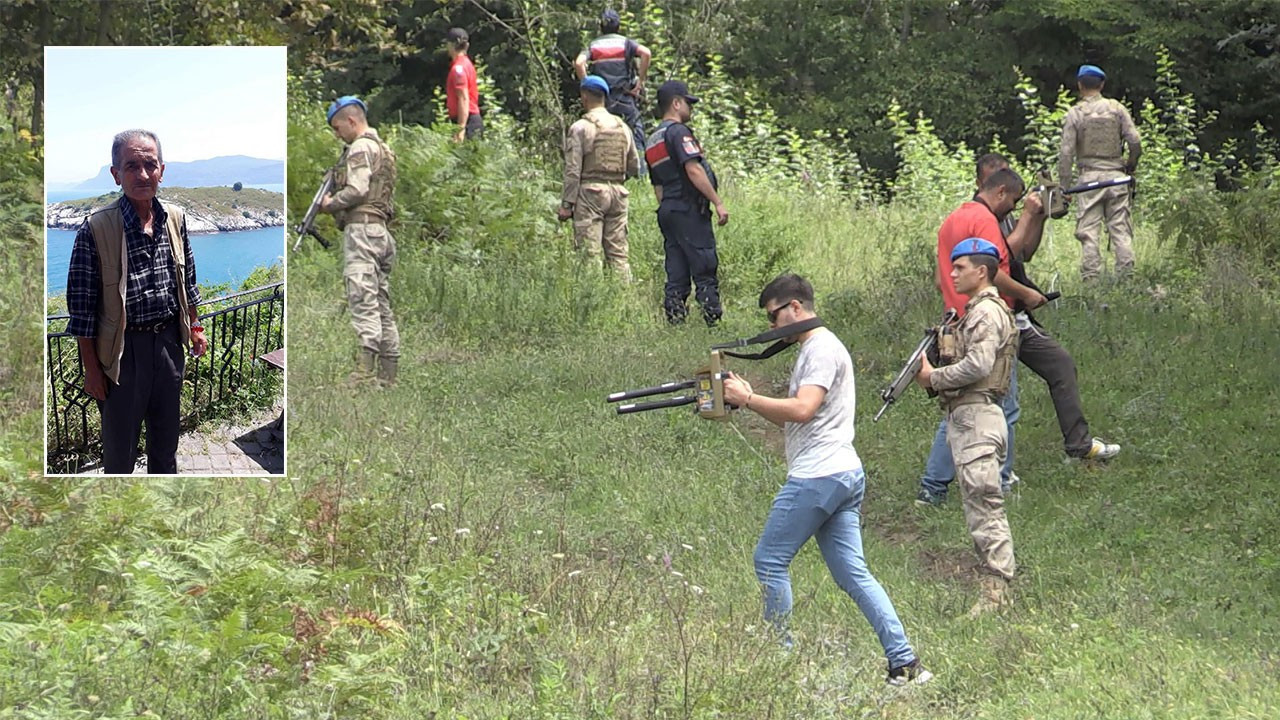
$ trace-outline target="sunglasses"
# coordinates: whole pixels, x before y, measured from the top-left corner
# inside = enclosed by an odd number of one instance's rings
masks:
[[[778,314],[783,310],[790,306],[794,300],[790,300],[770,311],[766,312],[768,320],[771,324],[776,324]]]

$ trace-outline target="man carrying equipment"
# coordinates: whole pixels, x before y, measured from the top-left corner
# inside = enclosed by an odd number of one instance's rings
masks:
[[[982,593],[970,612],[971,618],[999,608],[1007,602],[1007,587],[1015,572],[1013,543],[1004,511],[999,472],[1007,451],[1007,427],[999,400],[1007,393],[1017,350],[1018,334],[1010,311],[991,282],[999,271],[1001,254],[994,244],[978,237],[963,240],[950,251],[950,277],[957,293],[968,296],[965,313],[956,332],[955,356],[948,356],[946,347],[940,348],[940,367],[935,368],[925,357],[916,380],[924,387],[936,391],[947,417],[947,440],[961,487],[965,519],[980,562]]]
[[[396,174],[395,156],[376,131],[368,126],[365,103],[355,96],[343,96],[330,106],[326,117],[334,132],[347,144],[335,170],[334,191],[322,201],[321,209],[334,215],[336,223],[344,232],[344,276],[351,319],[360,344],[356,366],[349,379],[358,383],[373,379],[376,367],[377,379],[384,386],[395,383],[400,352],[399,336],[389,297],[389,277],[396,260],[396,245],[386,226],[393,213],[393,199]]]
[[[1128,111],[1120,102],[1102,96],[1106,75],[1095,65],[1081,65],[1076,79],[1081,100],[1068,111],[1061,138],[1058,174],[1061,188],[1072,187],[1072,163],[1079,165],[1079,183],[1116,179],[1135,172],[1141,152],[1140,137]],[[1120,185],[1104,189],[1082,193],[1079,201],[1076,237],[1082,243],[1081,276],[1086,282],[1096,279],[1102,270],[1103,264],[1098,242],[1104,219],[1115,256],[1115,270],[1118,277],[1132,273],[1135,262],[1132,246],[1131,185]],[[1127,159],[1123,151],[1127,145]]]

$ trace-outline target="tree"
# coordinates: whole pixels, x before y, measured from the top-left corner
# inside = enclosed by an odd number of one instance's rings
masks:
[[[233,186],[233,191],[237,192],[241,191],[243,187],[242,183],[237,181]]]

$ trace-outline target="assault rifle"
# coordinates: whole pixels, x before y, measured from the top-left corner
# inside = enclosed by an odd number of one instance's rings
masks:
[[[724,367],[724,356],[753,360],[761,360],[769,358],[793,344],[781,339],[808,331],[823,325],[821,318],[814,317],[807,320],[774,329],[753,337],[715,345],[711,349],[708,362],[695,373],[693,379],[667,382],[652,387],[611,393],[605,398],[608,403],[653,396],[679,390],[693,390],[693,393],[657,400],[619,405],[616,409],[618,415],[695,404],[699,416],[708,419],[725,419],[735,407],[724,401],[724,380],[729,374]],[[777,340],[762,352],[753,354],[732,352],[728,348],[738,348]]]
[[[878,421],[888,408],[904,394],[922,368],[922,359],[927,356],[934,357],[940,331],[944,327],[955,325],[958,315],[954,309],[948,309],[939,326],[927,328],[924,337],[890,384],[880,392],[880,396],[884,403],[882,407],[874,417],[873,422]]]
[[[1068,212],[1065,197],[1070,195],[1122,185],[1133,185],[1136,181],[1130,174],[1118,178],[1088,182],[1064,189],[1057,183],[1052,181],[1047,173],[1041,172],[1038,179],[1040,183],[1030,190],[1040,193],[1043,207],[1050,217],[1057,219],[1064,217]]]
[[[298,237],[293,247],[293,252],[298,250],[305,236],[310,235],[316,239],[326,250],[332,246],[313,226],[322,201],[332,188],[334,183],[334,169],[330,168],[323,177],[321,184],[301,222],[295,226],[294,230]]]

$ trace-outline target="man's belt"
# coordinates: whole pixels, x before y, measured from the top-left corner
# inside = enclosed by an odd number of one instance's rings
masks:
[[[158,333],[166,329],[176,320],[177,316],[173,315],[165,319],[141,324],[129,325],[126,327],[127,331],[134,332],[143,332]]]
[[[711,346],[713,350],[726,350],[724,354],[742,359],[757,360],[768,359],[795,343],[782,340],[775,343],[759,353],[752,354],[728,352],[727,348],[735,348],[764,343],[802,333],[823,326],[823,321],[817,316],[806,320],[777,328],[747,339],[741,339]]]
[[[386,218],[379,213],[364,211],[354,211],[347,213],[344,217],[344,225],[357,224],[355,223],[366,224],[385,224]]]
[[[970,392],[945,401],[948,412],[951,412],[960,407],[965,405],[978,404],[996,404],[995,400],[987,394],[983,392]]]
[[[621,174],[616,177],[594,176],[584,176],[580,178],[580,184],[592,183],[615,184],[621,184],[625,182],[625,177]]]

